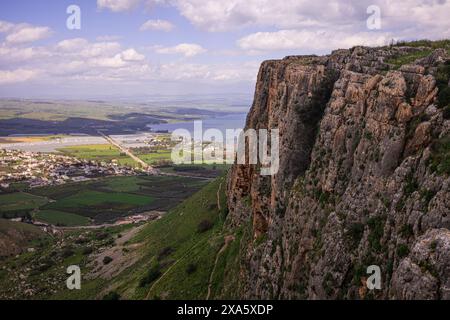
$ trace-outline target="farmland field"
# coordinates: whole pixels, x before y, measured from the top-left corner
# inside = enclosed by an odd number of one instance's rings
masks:
[[[120,165],[135,166],[136,162],[128,156],[124,154],[116,147],[109,144],[102,144],[98,145],[88,145],[72,146],[59,149],[57,150],[67,155],[73,156],[80,159],[110,162],[113,160],[117,160]]]
[[[167,211],[197,191],[206,183],[202,180],[180,177],[158,176],[129,176],[127,177],[111,177],[85,182],[31,189],[30,192],[34,194],[28,196],[40,199],[51,199],[50,203],[46,201],[27,206],[31,210],[36,209],[36,219],[51,223],[69,226],[89,224],[89,217],[97,223],[111,222],[120,217],[139,212],[156,210],[161,211]],[[17,196],[18,192],[10,195]]]
[[[19,210],[25,210],[32,209],[45,204],[47,201],[45,198],[27,193],[19,192],[7,194],[0,195],[0,213],[3,212]]]
[[[67,212],[59,211],[47,210],[43,210],[38,212],[35,216],[37,220],[46,222],[50,223],[54,225],[75,226],[83,226],[89,224],[89,218]]]

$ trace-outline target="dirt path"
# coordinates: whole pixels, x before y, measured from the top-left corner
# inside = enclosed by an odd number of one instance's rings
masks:
[[[206,295],[206,300],[208,300],[210,299],[212,283],[214,274],[217,266],[217,264],[221,254],[225,251],[230,243],[235,239],[233,235],[229,235],[224,238],[225,242],[221,249],[217,253],[213,269],[212,269],[209,280],[207,296]]]
[[[220,193],[222,186],[223,182],[221,182],[217,191],[217,206],[219,211],[221,211],[220,198]]]

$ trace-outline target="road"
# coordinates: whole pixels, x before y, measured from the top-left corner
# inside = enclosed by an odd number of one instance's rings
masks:
[[[159,174],[159,171],[148,164],[141,159],[136,156],[127,148],[121,145],[111,137],[104,134],[100,131],[98,131],[99,134],[111,144],[115,146],[119,149],[124,153],[126,154],[135,161],[141,165],[144,170],[145,168],[147,172],[153,174]]]
[[[147,163],[133,154],[129,149],[123,146],[112,138],[111,137],[104,134],[100,131],[96,131],[111,144],[116,147],[135,161],[140,164],[141,164],[142,168],[146,170],[149,173],[154,175],[167,176],[171,176],[184,177],[196,179],[207,180],[212,180],[213,178],[204,177],[198,176],[184,175],[173,173],[163,172],[151,166]]]

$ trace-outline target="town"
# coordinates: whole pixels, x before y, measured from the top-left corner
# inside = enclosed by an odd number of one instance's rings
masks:
[[[54,185],[59,185],[71,182],[81,182],[96,178],[108,176],[122,176],[140,174],[146,174],[145,169],[121,165],[115,160],[108,162],[78,159],[73,157],[63,155],[38,153],[25,151],[0,149],[0,192],[5,192],[15,184],[20,183],[26,183],[29,188],[33,188]]]

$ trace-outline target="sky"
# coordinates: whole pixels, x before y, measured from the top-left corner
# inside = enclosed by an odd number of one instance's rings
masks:
[[[281,1],[263,0],[29,0],[5,0],[0,2],[0,97],[85,99],[90,98],[125,98],[164,95],[193,95],[216,94],[222,95],[245,94],[252,95],[258,70],[262,60],[279,59],[289,55],[314,54],[329,54],[333,49],[347,48],[357,45],[385,45],[393,40],[441,39],[450,38],[450,0],[356,0],[352,1],[334,0],[287,0]],[[74,5],[80,10],[79,19],[73,19],[72,12],[67,13],[68,7]],[[80,29],[67,27],[68,18],[72,26],[78,21]]]

